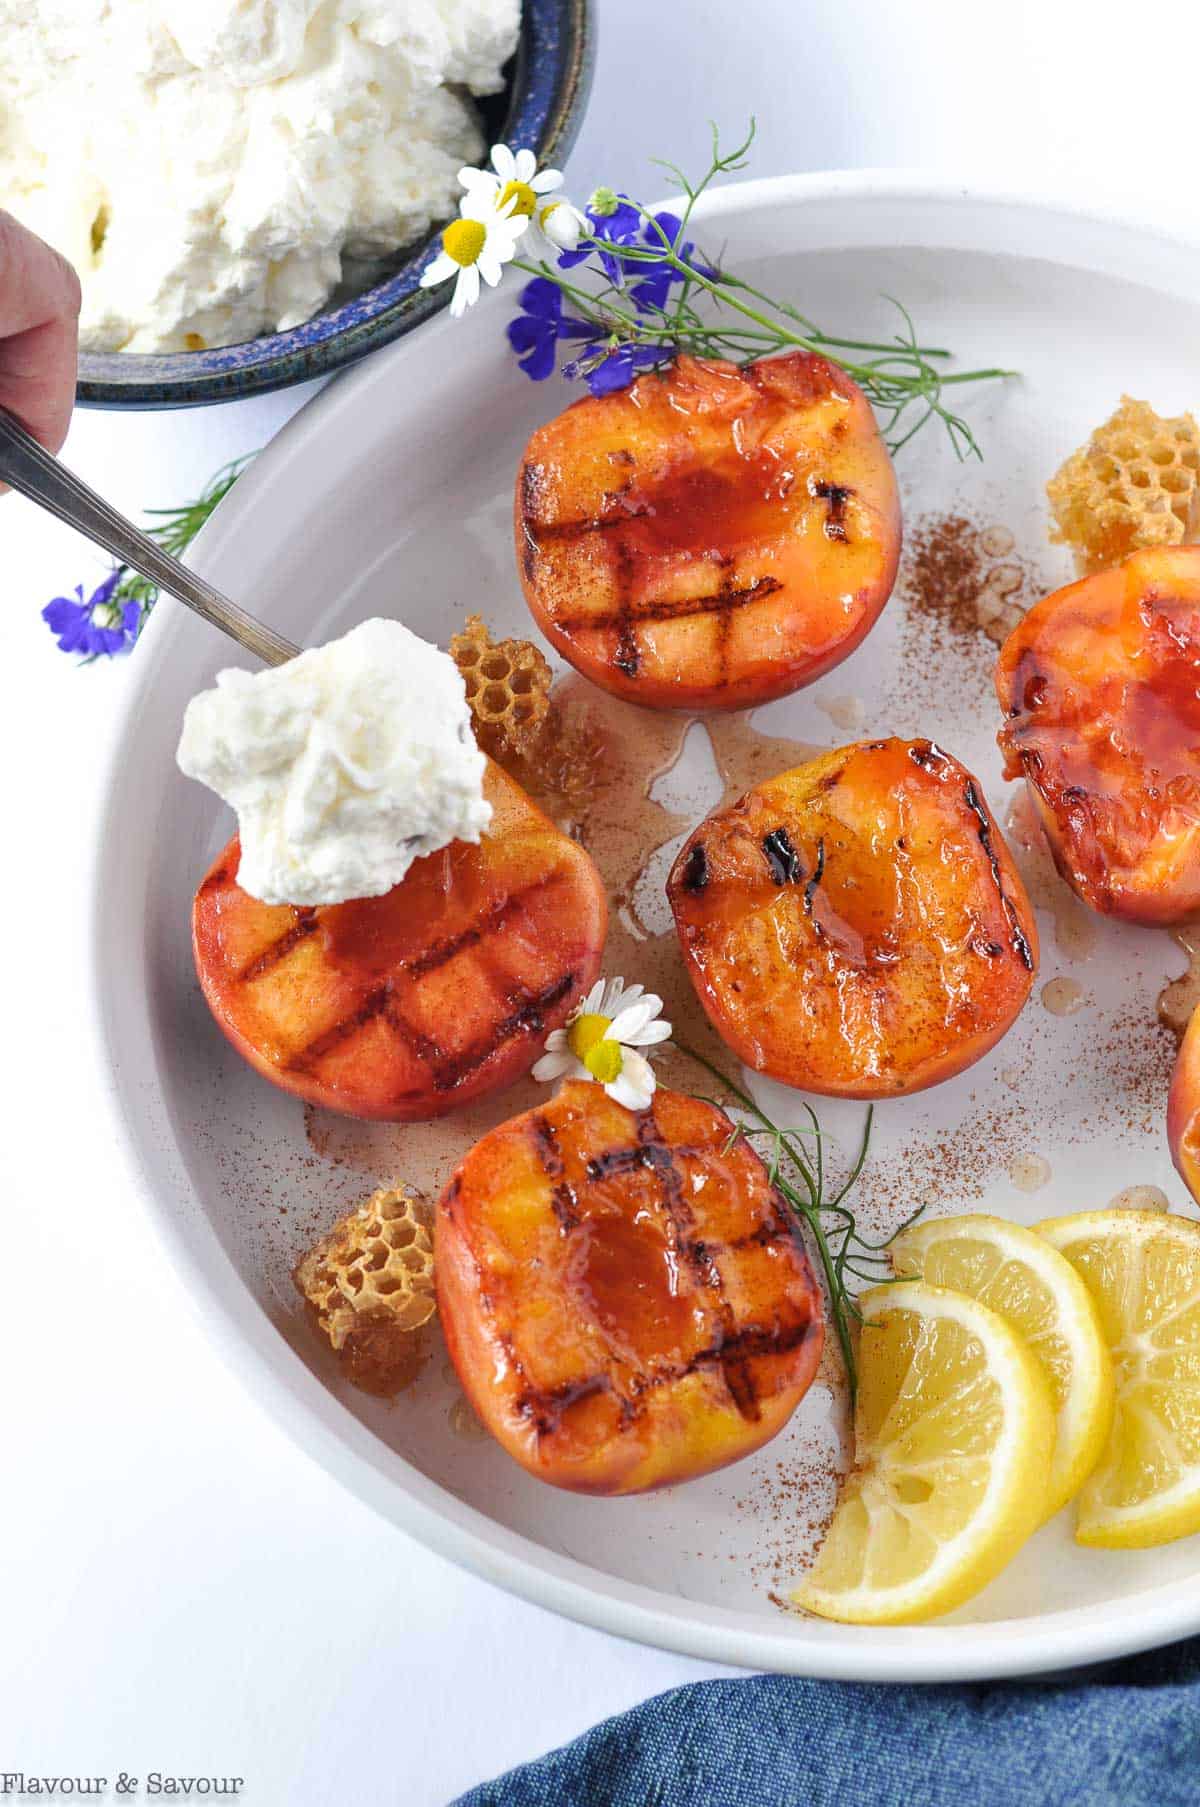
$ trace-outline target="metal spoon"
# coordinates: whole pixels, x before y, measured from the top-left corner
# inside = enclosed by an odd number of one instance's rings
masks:
[[[297,655],[301,649],[239,607],[164,550],[45,450],[10,413],[0,408],[0,481],[73,527],[128,566],[182,602],[269,665],[278,666]]]

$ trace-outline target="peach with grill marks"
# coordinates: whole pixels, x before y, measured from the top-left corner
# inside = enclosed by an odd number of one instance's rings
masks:
[[[485,1136],[462,1161],[438,1204],[435,1236],[438,1309],[449,1352],[473,1409],[512,1457],[534,1476],[562,1488],[599,1495],[639,1492],[709,1472],[758,1449],[782,1428],[815,1376],[823,1340],[821,1297],[793,1218],[761,1161],[720,1110],[704,1101],[659,1087],[647,1112],[631,1113],[593,1082],[569,1081],[543,1106],[516,1117]]]
[[[866,398],[845,372],[825,358],[798,351],[745,366],[681,356],[666,371],[645,374],[623,391],[579,400],[533,434],[524,453],[515,494],[517,563],[531,614],[556,649],[585,676],[627,700],[663,709],[735,708],[763,702],[805,686],[845,658],[868,633],[892,590],[900,548],[900,514],[893,468]]]
[[[234,1046],[265,1078],[312,1103],[365,1119],[431,1119],[515,1081],[534,1063],[550,1030],[562,1024],[596,978],[608,923],[601,877],[586,852],[556,827],[515,782],[489,761],[484,790],[493,807],[493,819],[477,846],[456,842],[415,862],[399,885],[383,896],[316,908],[265,905],[238,886],[239,845],[235,837],[219,856],[195,895],[193,941],[197,974],[213,1015]]]

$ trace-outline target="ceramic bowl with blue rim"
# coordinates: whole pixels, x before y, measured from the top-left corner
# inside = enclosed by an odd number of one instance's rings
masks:
[[[369,289],[321,312],[299,326],[228,346],[178,353],[80,353],[77,402],[103,408],[169,408],[237,399],[309,380],[341,369],[420,324],[449,302],[452,284],[425,291],[419,287],[421,274],[436,252],[437,230],[403,254],[389,274]],[[591,80],[594,45],[590,0],[523,0],[520,35],[504,91],[478,103],[486,138],[533,149],[540,164],[562,163],[577,133]]]

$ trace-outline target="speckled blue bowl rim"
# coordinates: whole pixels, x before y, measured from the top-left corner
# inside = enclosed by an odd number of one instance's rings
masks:
[[[170,408],[238,399],[306,381],[342,368],[413,329],[448,303],[450,284],[429,292],[419,288],[420,275],[435,253],[436,231],[409,255],[395,273],[371,289],[293,329],[234,345],[202,351],[166,354],[81,353],[77,397],[79,404],[101,408]],[[594,61],[595,26],[590,0],[523,0],[520,37],[510,79],[502,136],[509,143],[535,148],[541,161],[562,161],[575,140],[590,87]]]

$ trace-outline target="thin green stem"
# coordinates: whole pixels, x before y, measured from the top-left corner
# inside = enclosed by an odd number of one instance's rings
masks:
[[[860,1177],[867,1155],[874,1119],[874,1103],[870,1102],[867,1108],[860,1145],[856,1159],[845,1181],[831,1203],[831,1208],[837,1209]]]
[[[946,373],[934,364],[952,356],[946,348],[919,344],[909,313],[895,300],[904,330],[887,343],[826,333],[791,302],[776,300],[741,276],[686,260],[687,235],[698,200],[717,177],[743,168],[756,132],[753,120],[744,139],[732,152],[724,153],[714,124],[709,167],[695,184],[675,164],[663,163],[683,195],[676,231],[668,231],[648,209],[636,204],[644,228],[639,243],[623,243],[594,234],[579,241],[583,250],[597,254],[587,269],[599,279],[591,291],[567,279],[556,266],[515,258],[515,268],[555,283],[588,329],[580,349],[571,356],[572,374],[589,376],[622,347],[639,348],[638,366],[651,369],[687,351],[699,357],[728,357],[737,364],[789,348],[829,357],[857,382],[877,412],[891,452],[898,453],[929,419],[940,418],[957,456],[982,455],[967,422],[949,408],[942,394],[948,387],[1003,379],[1014,373],[999,367]],[[636,280],[643,267],[661,271],[665,264],[672,274],[671,295],[656,305],[642,294],[632,303],[625,278]],[[704,318],[696,306],[701,301],[734,318]]]

